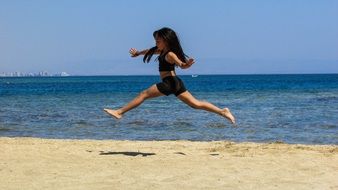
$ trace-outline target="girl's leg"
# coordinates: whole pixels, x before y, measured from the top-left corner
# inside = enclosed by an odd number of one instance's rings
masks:
[[[144,102],[144,100],[164,95],[158,90],[156,85],[152,85],[151,87],[141,92],[139,95],[126,105],[121,108],[116,110],[108,109],[104,109],[104,111],[118,119],[122,118],[122,115],[132,109],[138,106]]]
[[[208,102],[202,101],[200,101],[193,97],[191,93],[187,91],[178,96],[179,99],[193,108],[197,109],[201,109],[218,114],[226,118],[232,123],[234,124],[235,123],[235,119],[228,108],[221,109],[212,104]]]

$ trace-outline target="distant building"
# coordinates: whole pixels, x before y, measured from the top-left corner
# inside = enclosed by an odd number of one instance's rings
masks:
[[[47,71],[42,71],[40,72],[39,72],[38,76],[50,76]]]
[[[61,72],[60,75],[61,76],[66,77],[67,76],[71,76],[69,74],[65,72]]]

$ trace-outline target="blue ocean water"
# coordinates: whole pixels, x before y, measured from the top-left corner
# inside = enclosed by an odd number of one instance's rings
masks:
[[[280,141],[288,143],[317,144],[338,144],[338,74],[333,74],[319,75],[199,75],[198,77],[180,76],[188,90],[198,99],[208,101],[220,107],[229,107],[236,117],[238,127],[234,129],[228,121],[217,115],[201,110],[195,110],[183,103],[174,96],[165,96],[149,100],[137,108],[129,112],[120,120],[115,120],[103,112],[103,108],[118,108],[133,99],[139,92],[160,81],[159,76],[102,76],[80,77],[40,77],[0,78],[0,136],[13,137],[32,137],[78,139],[112,139],[135,140],[174,140],[178,139],[191,140],[222,140],[260,142],[269,142]]]

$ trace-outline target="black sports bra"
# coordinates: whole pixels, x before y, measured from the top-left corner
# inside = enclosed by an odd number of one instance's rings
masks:
[[[172,64],[168,62],[165,60],[165,56],[166,56],[168,52],[164,53],[166,54],[161,55],[158,57],[159,63],[159,71],[174,71],[175,69],[175,64]]]

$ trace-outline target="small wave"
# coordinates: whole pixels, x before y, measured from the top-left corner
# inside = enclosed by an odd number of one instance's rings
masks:
[[[88,122],[83,120],[79,120],[79,121],[72,122],[74,123],[72,125],[77,128],[85,128],[93,126],[92,125],[92,124]]]
[[[85,121],[78,121],[73,124],[82,125],[87,125],[89,123]]]
[[[210,123],[206,124],[207,127],[216,128],[225,128],[228,126],[226,124],[222,123]]]
[[[316,100],[321,102],[334,101],[338,101],[338,97],[336,96],[331,96],[329,97],[322,97],[316,98]]]
[[[326,124],[328,125],[323,125],[322,128],[327,129],[334,129],[338,128],[338,126],[336,125],[331,124],[333,125],[329,124]]]
[[[0,128],[0,132],[5,132],[12,131],[12,129],[6,128]]]
[[[183,121],[176,121],[172,123],[174,124],[173,125],[180,127],[188,127],[192,126],[192,123],[187,122]]]
[[[136,120],[129,122],[126,124],[130,125],[143,126],[147,124],[147,122],[143,120]]]

